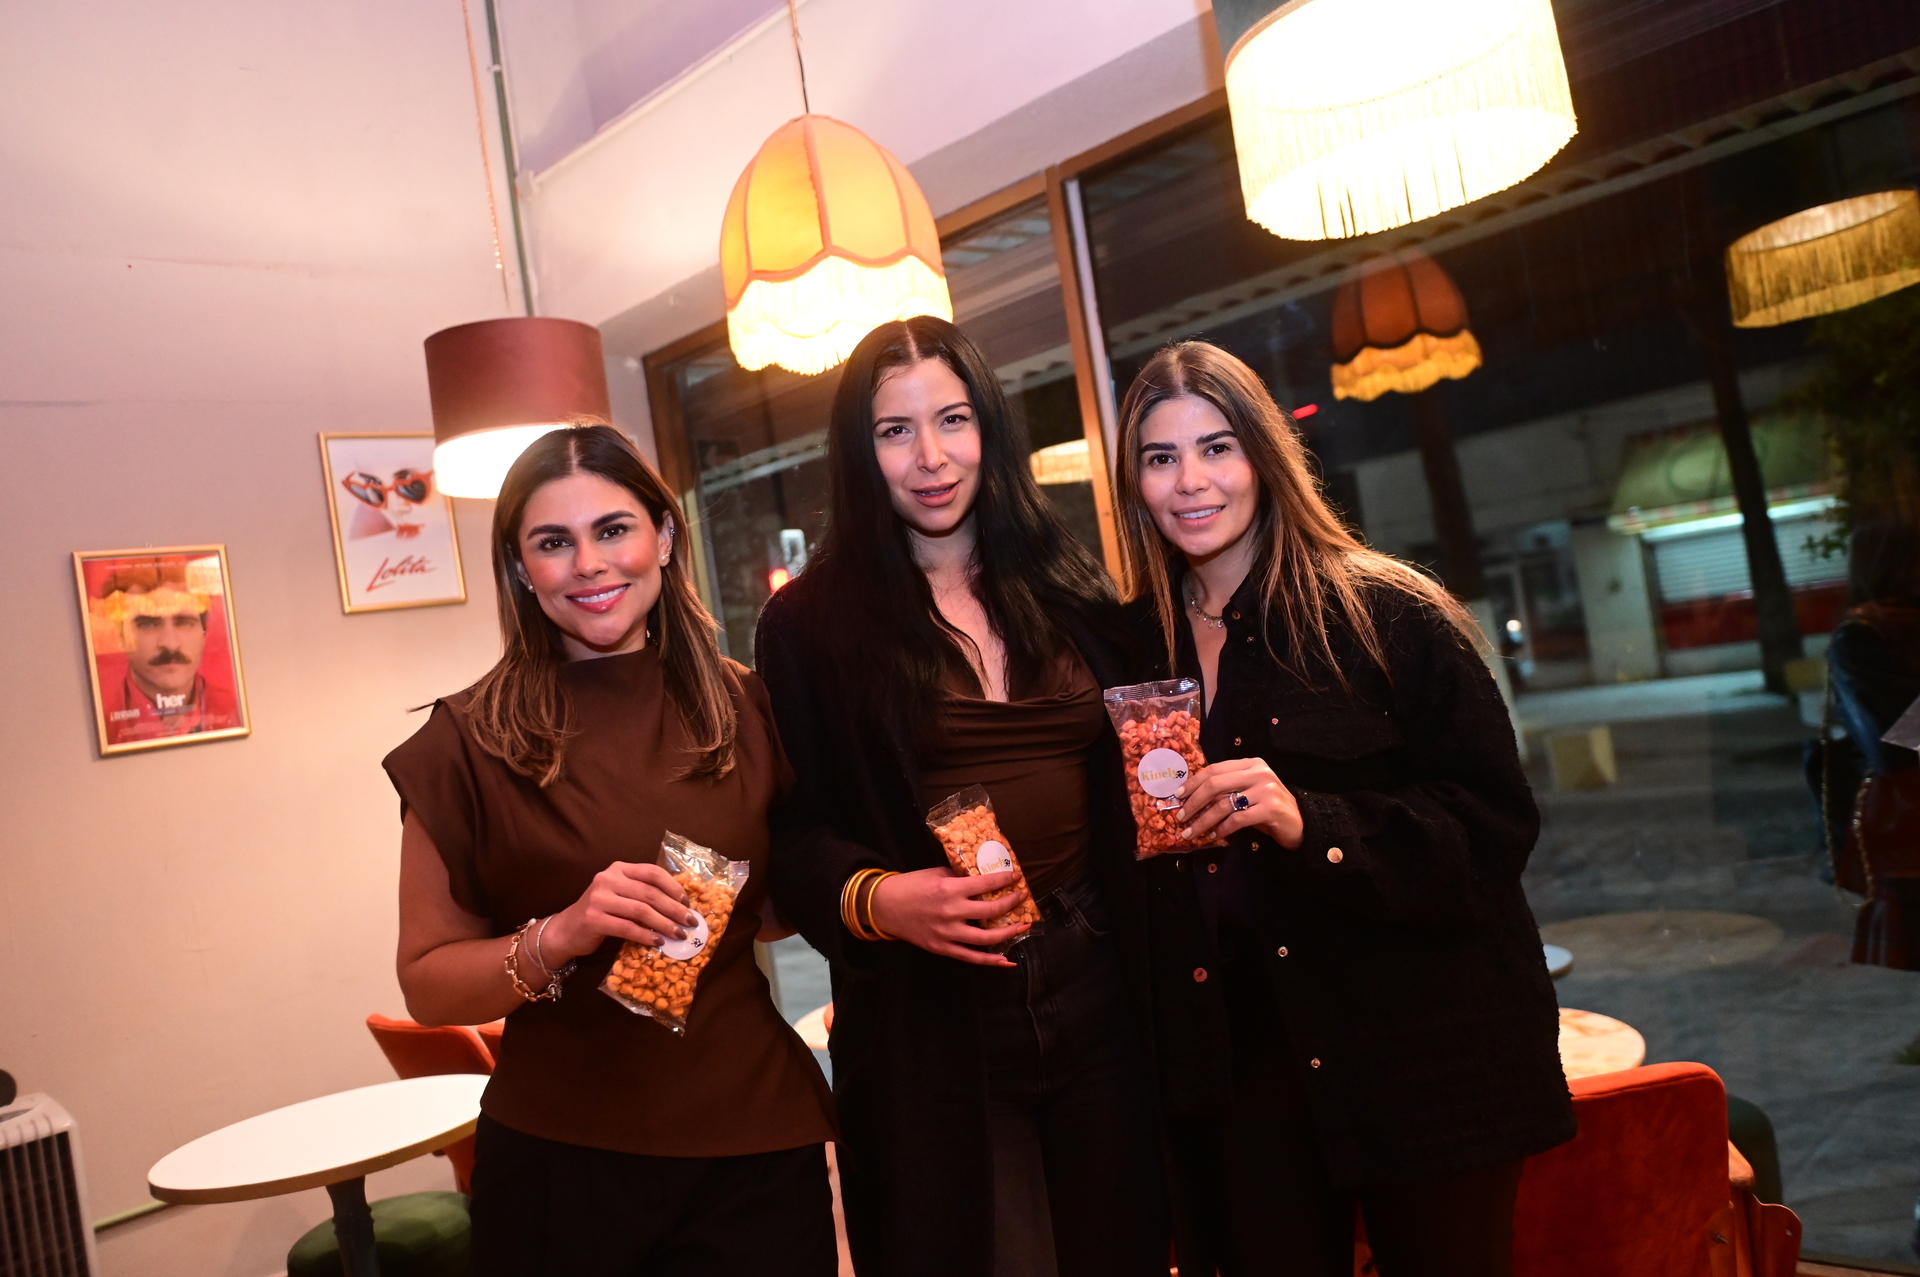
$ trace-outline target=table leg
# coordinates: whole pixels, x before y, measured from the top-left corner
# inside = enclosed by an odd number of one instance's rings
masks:
[[[366,1199],[364,1176],[326,1186],[332,1202],[337,1241],[345,1277],[380,1277],[372,1215]]]

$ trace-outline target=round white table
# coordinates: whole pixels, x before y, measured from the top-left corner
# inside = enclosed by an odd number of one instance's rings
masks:
[[[1573,966],[1573,956],[1570,950],[1562,946],[1547,943],[1542,946],[1550,977],[1557,980],[1570,972]]]
[[[486,1075],[453,1074],[393,1081],[308,1100],[240,1121],[190,1142],[156,1162],[149,1172],[150,1192],[164,1202],[191,1204],[243,1201],[325,1186],[330,1196],[344,1272],[350,1277],[377,1277],[378,1265],[371,1214],[365,1197],[365,1176],[451,1144],[474,1131]]]

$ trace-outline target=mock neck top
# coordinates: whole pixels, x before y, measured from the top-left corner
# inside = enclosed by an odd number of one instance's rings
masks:
[[[629,1010],[597,989],[621,943],[611,939],[581,961],[558,1002],[526,1003],[511,1013],[482,1110],[516,1131],[571,1144],[653,1156],[714,1157],[768,1152],[833,1139],[829,1090],[810,1052],[778,1013],[751,947],[766,886],[769,808],[794,782],[772,724],[764,687],[750,671],[726,661],[724,674],[738,717],[734,767],[720,779],[675,779],[691,759],[683,726],[667,695],[656,649],[636,652],[567,663],[560,677],[577,733],[568,741],[561,775],[544,789],[480,748],[470,731],[470,690],[437,702],[428,723],[383,761],[406,811],[417,816],[440,850],[455,901],[503,936],[530,918],[566,909],[608,863],[655,861],[667,829],[751,864],[734,916],[700,981],[683,1037]]]

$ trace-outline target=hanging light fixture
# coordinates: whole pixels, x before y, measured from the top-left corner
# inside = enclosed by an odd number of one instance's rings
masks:
[[[1725,262],[1734,324],[1741,327],[1766,327],[1842,310],[1920,282],[1920,197],[1910,190],[1895,190],[1856,197],[1808,209],[1772,223],[1734,241],[1726,251]]]
[[[1418,221],[1506,188],[1535,172],[1575,134],[1576,123],[1550,0],[1284,0],[1214,0],[1214,14],[1226,60],[1226,85],[1247,213],[1251,220],[1285,239],[1318,240],[1376,232]]]
[[[434,453],[435,483],[445,494],[461,497],[495,498],[508,469],[535,438],[582,418],[612,419],[600,334],[593,326],[569,320],[541,317],[515,317],[469,323],[438,331],[424,341],[436,445]]]
[[[924,195],[903,164],[856,128],[810,111],[801,64],[802,113],[770,136],[738,179],[723,219],[720,250],[730,343],[738,363],[750,370],[774,364],[805,375],[821,372],[843,361],[862,337],[883,322],[925,314],[953,318],[936,225]],[[787,0],[797,62],[800,41],[792,0]]]
[[[1481,351],[1467,324],[1466,305],[1453,281],[1429,256],[1416,250],[1405,250],[1367,262],[1345,280],[1334,295],[1331,327],[1335,358],[1331,373],[1333,391],[1337,398],[1370,401],[1390,391],[1414,395],[1444,379],[1461,379],[1482,365]]]

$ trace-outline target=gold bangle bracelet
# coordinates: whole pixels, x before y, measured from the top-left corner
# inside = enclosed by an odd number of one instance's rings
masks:
[[[865,894],[864,905],[860,913],[860,922],[876,940],[891,941],[898,938],[880,927],[875,918],[873,908],[875,896],[880,885],[889,878],[898,875],[893,871],[880,871],[871,879]]]
[[[859,892],[864,883],[880,871],[872,868],[858,870],[850,876],[843,888],[841,896],[841,918],[847,931],[858,939],[869,940],[875,938],[863,930],[859,922],[857,906]]]

